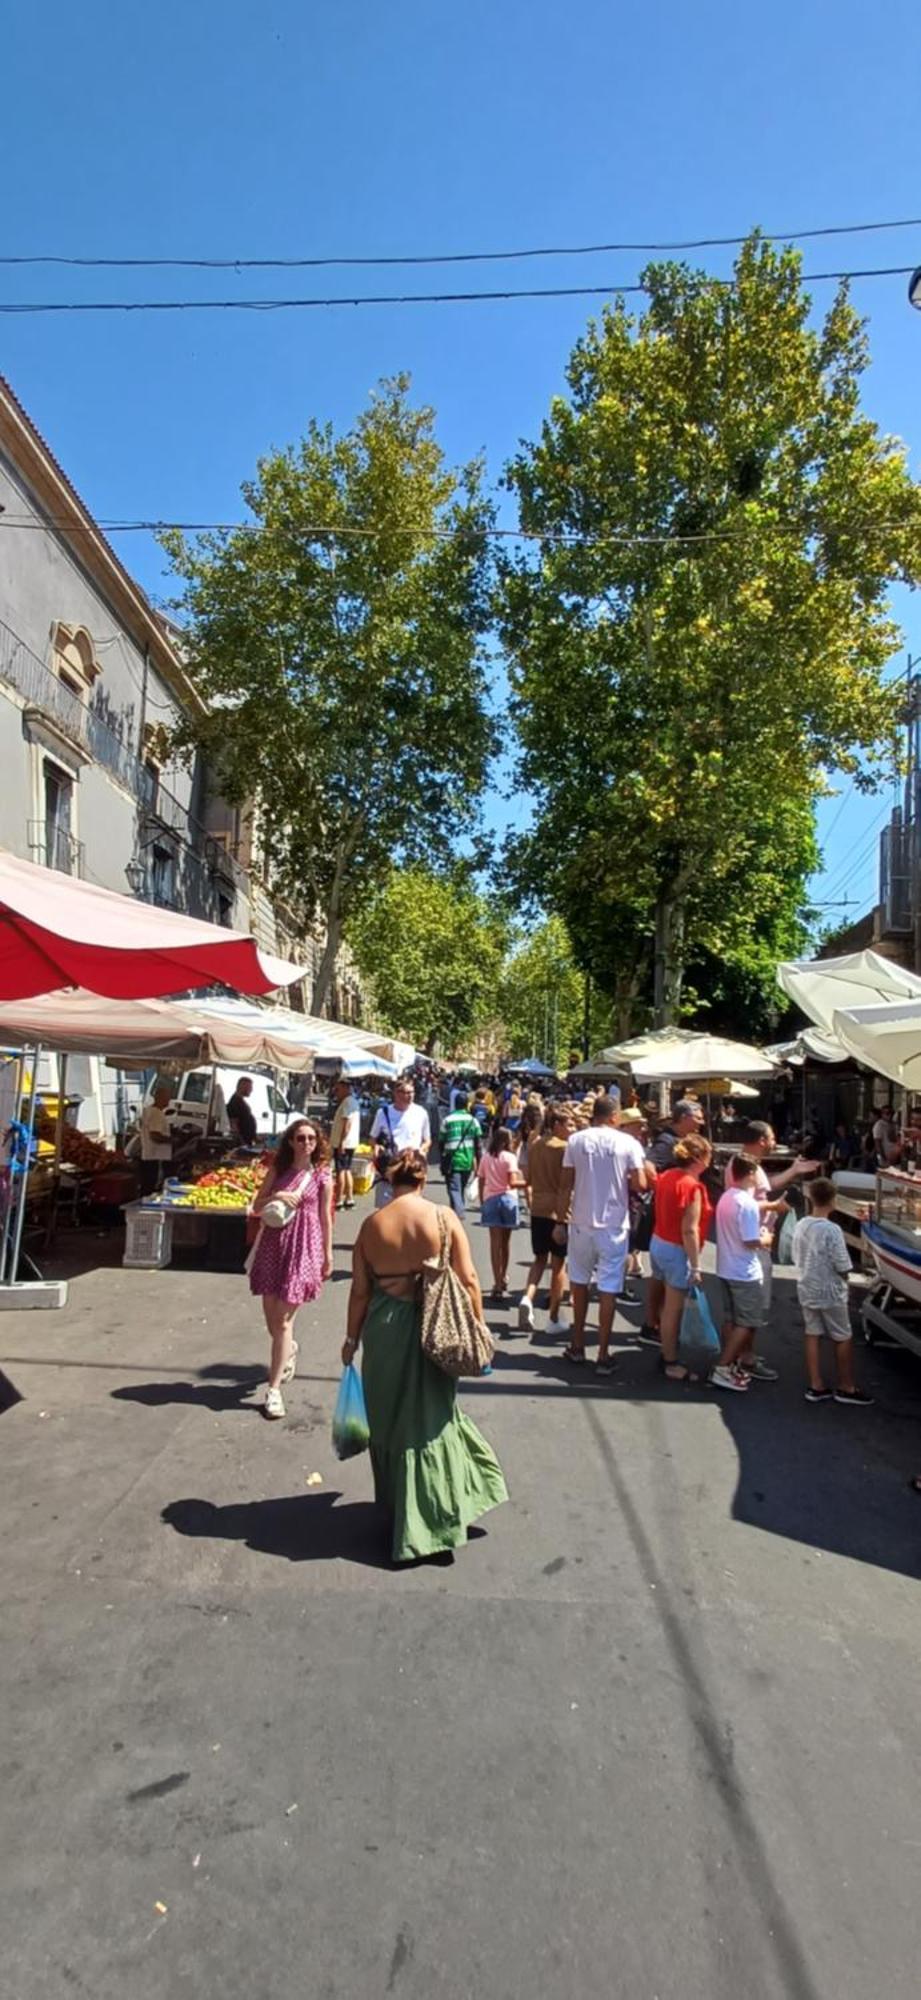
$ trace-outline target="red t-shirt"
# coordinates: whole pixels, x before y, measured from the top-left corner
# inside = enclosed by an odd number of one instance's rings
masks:
[[[702,1244],[707,1238],[712,1217],[712,1205],[700,1179],[679,1166],[668,1169],[658,1177],[655,1185],[654,1206],[654,1233],[670,1243],[683,1247],[682,1224],[684,1213],[698,1192],[701,1197],[699,1220],[699,1239]]]

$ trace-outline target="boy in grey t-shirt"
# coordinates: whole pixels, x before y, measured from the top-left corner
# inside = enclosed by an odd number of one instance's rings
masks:
[[[804,1319],[807,1376],[806,1400],[813,1403],[831,1400],[867,1407],[874,1399],[856,1386],[853,1373],[853,1343],[848,1304],[848,1276],[852,1267],[842,1229],[830,1219],[835,1197],[834,1183],[824,1178],[817,1178],[808,1189],[812,1213],[798,1221],[793,1236],[793,1259],[797,1275],[797,1292]],[[832,1340],[836,1366],[836,1385],[833,1391],[826,1386],[821,1368],[820,1341],[824,1335]]]

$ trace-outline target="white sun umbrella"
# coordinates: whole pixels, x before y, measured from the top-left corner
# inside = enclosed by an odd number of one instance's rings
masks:
[[[767,1077],[774,1073],[776,1065],[761,1049],[715,1036],[704,1034],[691,1034],[681,1043],[660,1046],[659,1053],[632,1062],[633,1075],[637,1081],[669,1080],[675,1082],[706,1079],[710,1077],[736,1078]]]
[[[921,1090],[921,998],[879,1006],[837,1011],[834,1017],[834,1032],[846,1050],[863,1065],[912,1091]]]
[[[654,1029],[633,1037],[617,1045],[613,1045],[600,1051],[596,1059],[596,1064],[608,1065],[612,1068],[631,1066],[647,1058],[654,1059],[665,1050],[694,1039],[694,1031],[672,1027],[660,1029]]]
[[[787,995],[813,1023],[827,1035],[834,1034],[835,1012],[890,1006],[893,1002],[921,1000],[921,977],[870,950],[834,958],[779,963],[776,970],[778,983]]]

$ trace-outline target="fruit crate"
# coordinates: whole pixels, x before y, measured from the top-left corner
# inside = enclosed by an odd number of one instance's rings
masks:
[[[169,1265],[171,1259],[173,1216],[168,1209],[147,1207],[140,1203],[132,1203],[125,1208],[126,1240],[122,1263],[126,1268],[162,1269]]]

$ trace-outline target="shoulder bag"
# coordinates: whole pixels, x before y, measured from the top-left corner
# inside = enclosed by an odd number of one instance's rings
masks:
[[[438,1258],[426,1260],[422,1268],[422,1301],[420,1339],[423,1352],[432,1363],[451,1377],[478,1376],[492,1361],[496,1347],[488,1330],[476,1315],[468,1292],[451,1266],[449,1259],[450,1244],[448,1222],[443,1210],[438,1215],[440,1246]]]

